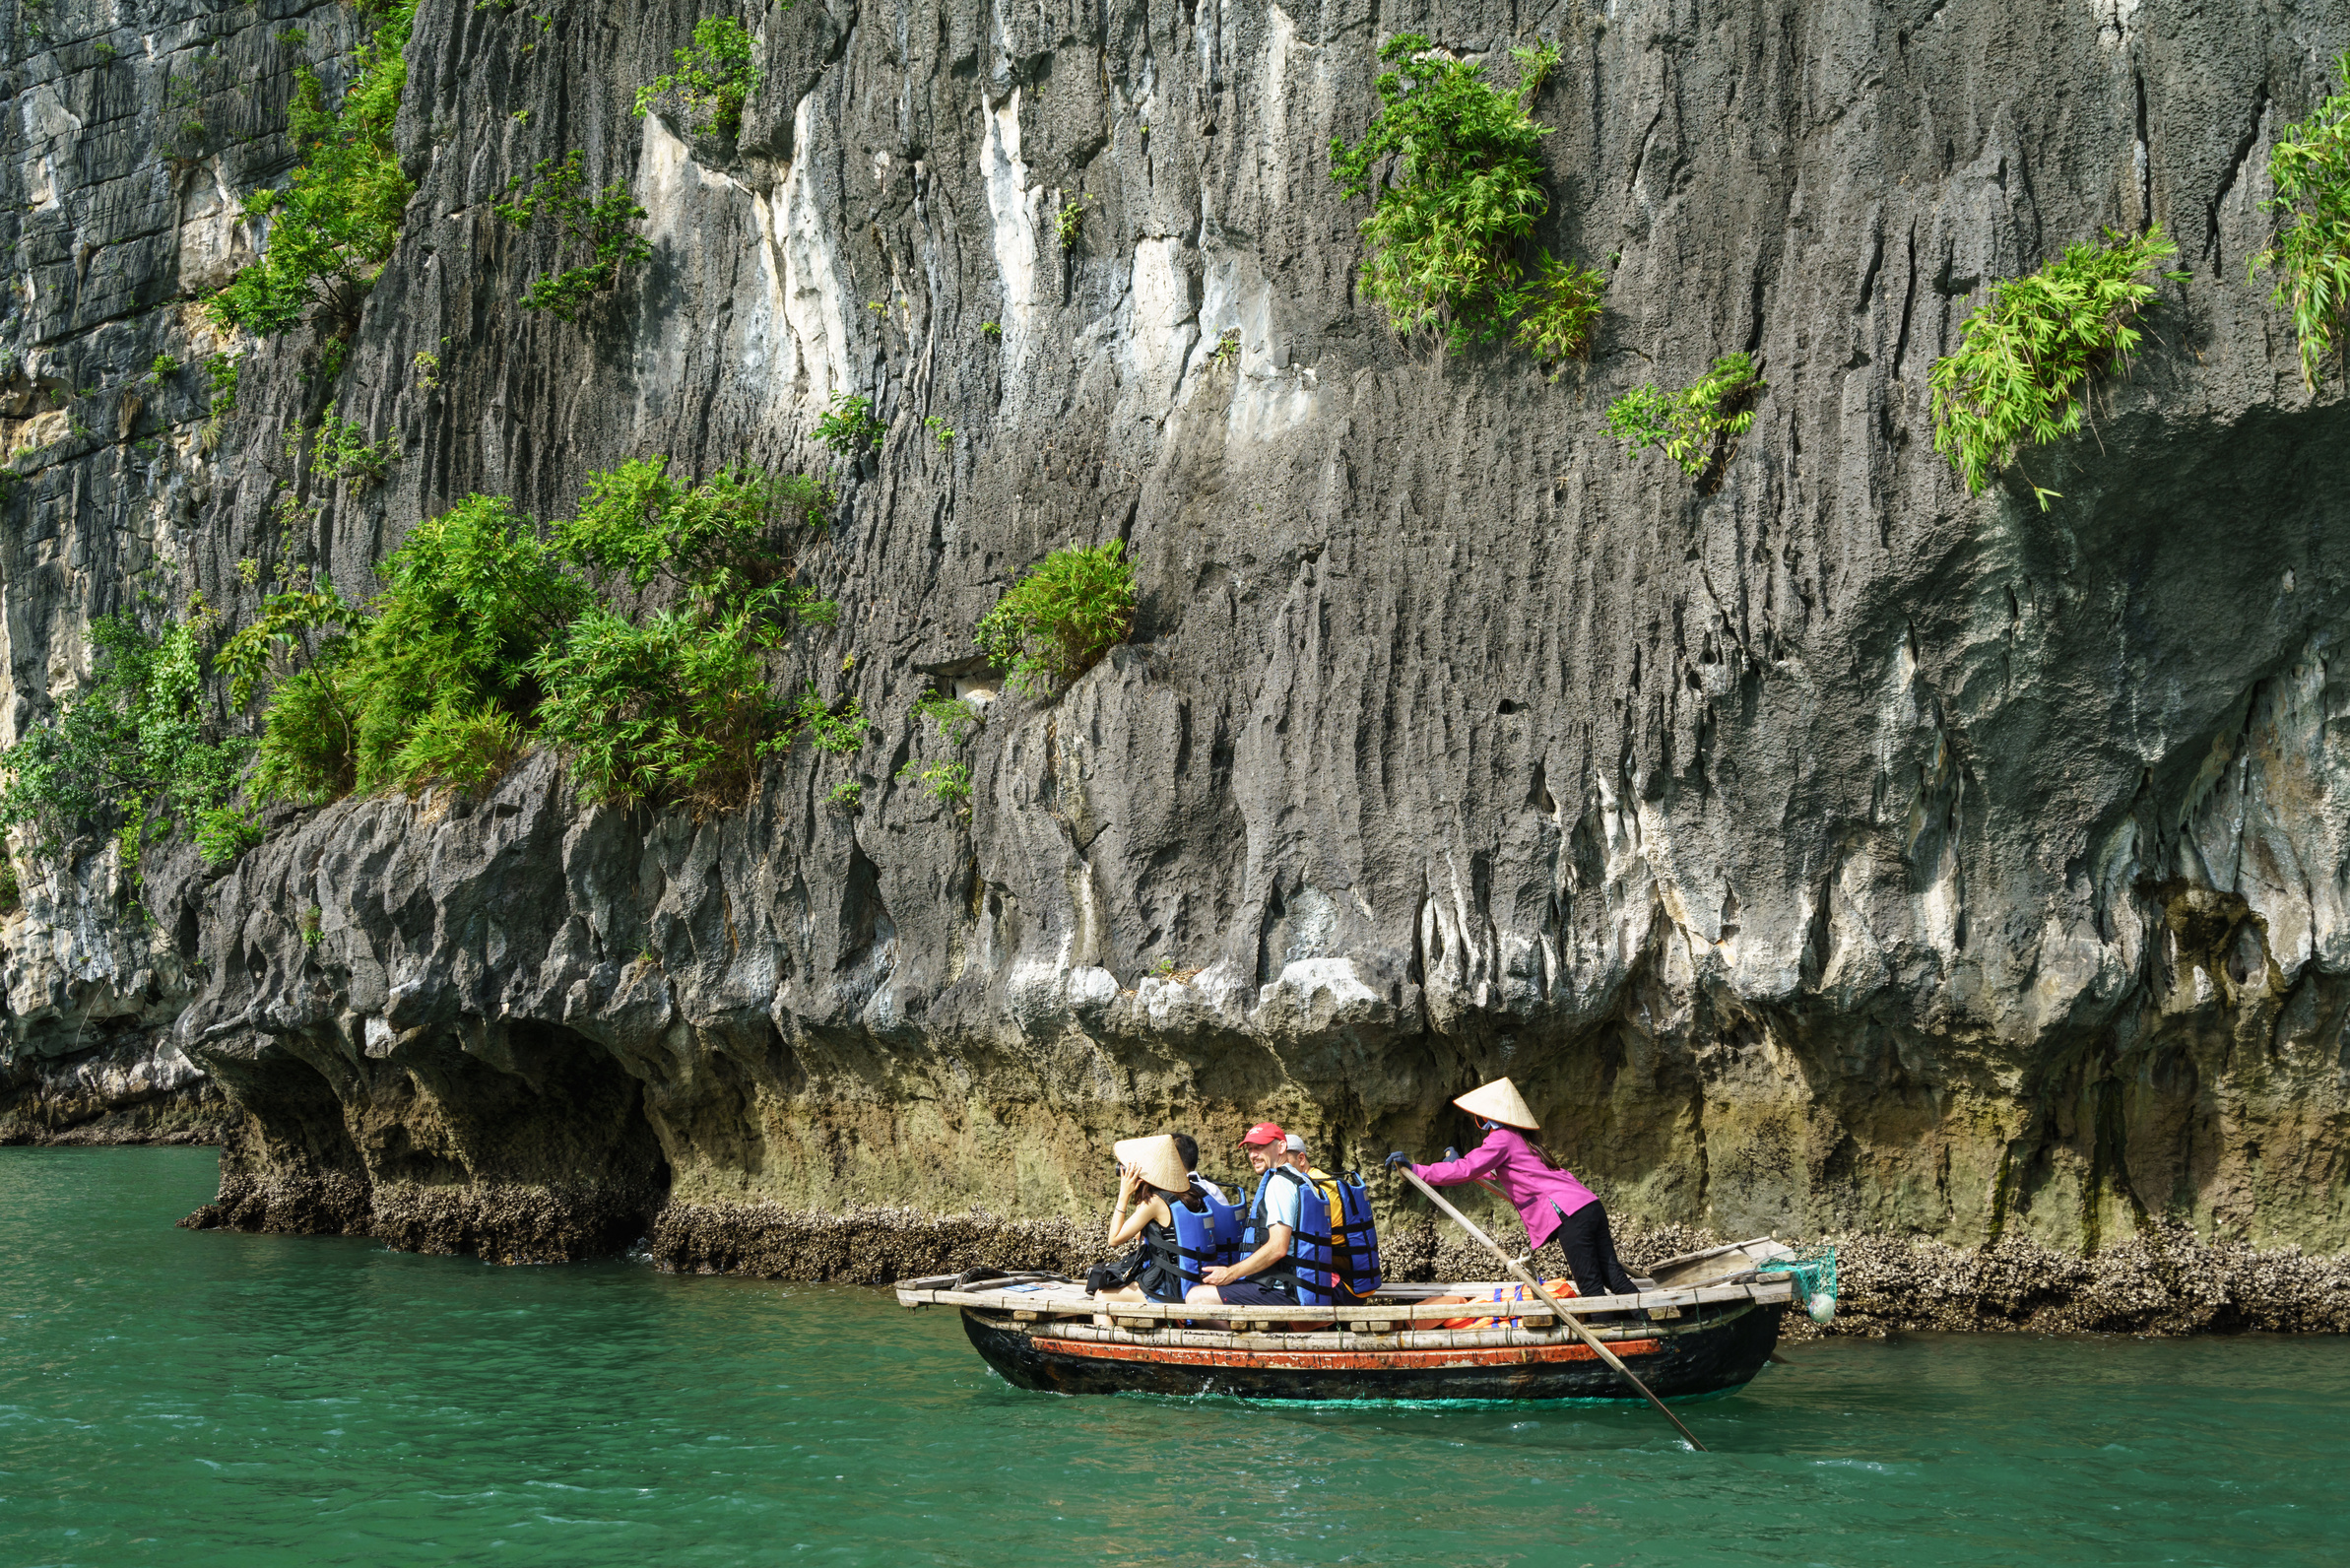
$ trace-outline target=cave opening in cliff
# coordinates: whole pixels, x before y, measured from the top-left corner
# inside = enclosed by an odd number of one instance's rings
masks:
[[[647,1233],[670,1186],[670,1165],[645,1110],[643,1086],[609,1048],[577,1031],[533,1020],[502,1020],[461,1034],[443,1031],[401,1044],[390,1058],[404,1082],[383,1084],[354,1111],[374,1187],[374,1232],[384,1240],[415,1250],[473,1254],[510,1262],[556,1262],[617,1254]]]

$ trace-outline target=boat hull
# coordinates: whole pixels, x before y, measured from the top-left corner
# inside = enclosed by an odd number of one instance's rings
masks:
[[[987,1363],[1017,1388],[1072,1394],[1215,1395],[1281,1401],[1639,1401],[1639,1396],[1588,1347],[1572,1339],[1474,1348],[1325,1350],[1286,1347],[1277,1335],[1261,1336],[1264,1345],[1191,1345],[1045,1336],[996,1315],[966,1309],[962,1314],[967,1337]],[[1613,1342],[1608,1347],[1662,1399],[1697,1398],[1741,1387],[1758,1373],[1776,1343],[1782,1307],[1756,1305],[1705,1326]]]

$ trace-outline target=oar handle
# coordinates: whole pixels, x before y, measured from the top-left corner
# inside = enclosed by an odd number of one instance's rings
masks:
[[[1497,1260],[1539,1299],[1552,1307],[1555,1313],[1595,1353],[1652,1404],[1697,1451],[1707,1451],[1672,1411],[1592,1332],[1536,1279],[1511,1258],[1490,1237],[1439,1194],[1436,1189],[1408,1167],[1398,1166],[1403,1175],[1434,1205],[1494,1255]]]

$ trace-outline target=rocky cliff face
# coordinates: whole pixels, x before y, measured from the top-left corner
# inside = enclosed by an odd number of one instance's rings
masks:
[[[742,1261],[745,1234],[873,1203],[1041,1217],[1097,1204],[1111,1135],[1276,1116],[1347,1162],[1461,1139],[1444,1098],[1506,1070],[1617,1211],[1662,1223],[2098,1251],[2160,1219],[2252,1247],[2350,1248],[2350,690],[2336,644],[2350,626],[2350,401],[2301,386],[2288,325],[2245,280],[2274,133],[2317,99],[2350,27],[2337,5],[1882,0],[1764,10],[1672,3],[1408,9],[1261,3],[754,7],[762,79],[732,141],[630,106],[700,14],[690,5],[423,6],[400,131],[418,196],[339,379],[300,334],[250,351],[234,414],[206,433],[201,384],[144,387],[146,360],[212,348],[190,301],[254,249],[237,197],[283,174],[289,71],[358,35],[338,7],[52,2],[19,14],[6,157],[10,443],[64,421],[13,495],[1,580],[16,729],[76,677],[86,620],[148,589],[249,615],[260,591],[237,564],[315,561],[352,595],[409,524],[477,490],[560,515],[592,472],[635,456],[819,466],[812,424],[837,390],[873,396],[891,436],[853,472],[816,580],[845,607],[786,677],[858,697],[881,728],[848,763],[800,752],[771,767],[750,809],[710,819],[582,807],[546,754],[487,790],[293,813],[225,877],[151,856],[138,924],[96,842],[8,925],[11,1072],[45,1084],[136,1058],[210,1075],[238,1113],[220,1214],[240,1225],[369,1229],[411,1245],[568,1257],[657,1231],[676,1262]],[[1554,380],[1512,352],[1398,342],[1356,293],[1362,213],[1329,178],[1330,143],[1367,121],[1379,40],[1414,28],[1506,73],[1509,43],[1549,37],[1566,57],[1537,105],[1555,204],[1536,237],[1611,273],[1592,363]],[[2182,247],[2132,372],[2100,391],[2093,435],[2036,453],[1999,490],[1971,500],[1932,447],[1926,373],[1984,289],[2079,239],[2158,222]],[[1123,538],[1144,594],[1135,637],[1061,697],[989,703],[967,818],[893,777],[945,746],[907,712],[933,686],[994,694],[969,630],[1013,575],[1051,547]],[[547,254],[489,209],[509,178],[573,148],[645,206],[653,262],[576,326],[516,307]],[[1717,485],[1604,437],[1607,401],[1736,348],[1758,356],[1770,388]],[[324,407],[401,444],[388,484],[359,496],[294,480],[279,431]],[[170,142],[184,82],[200,97],[201,143]]]

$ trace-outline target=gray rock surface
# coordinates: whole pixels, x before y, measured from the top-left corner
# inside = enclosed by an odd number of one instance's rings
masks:
[[[147,584],[244,616],[259,596],[236,568],[316,563],[353,594],[408,524],[478,489],[554,516],[622,458],[822,464],[809,431],[834,390],[868,393],[891,425],[813,572],[845,613],[776,675],[857,696],[881,728],[858,758],[786,757],[748,810],[710,820],[581,808],[546,755],[475,798],[354,801],[300,817],[216,881],[183,855],[147,868],[149,928],[108,926],[97,871],[9,929],[12,1062],[99,1014],[132,1018],[122,1049],[183,1054],[240,1108],[220,1218],[523,1257],[577,1256],[653,1230],[688,1268],[769,1226],[880,1203],[1034,1220],[1099,1206],[1110,1137],[1173,1123],[1214,1142],[1265,1113],[1305,1131],[1333,1165],[1464,1139],[1445,1097],[1506,1070],[1618,1213],[1658,1223],[2094,1255],[2169,1219],[2240,1248],[2350,1248],[2350,754],[2342,740],[2350,401],[2300,385],[2288,325],[2246,281],[2274,134],[2318,99],[2350,26],[2339,4],[1882,0],[1763,10],[1634,1],[1549,8],[824,6],[751,12],[766,74],[732,144],[629,105],[700,13],[688,6],[423,7],[401,135],[420,194],[338,382],[299,336],[250,350],[237,411],[207,447],[198,385],[129,390],[144,355],[208,351],[187,301],[250,245],[227,199],[282,173],[288,22],[322,55],[355,26],[338,8],[54,5],[15,54],[0,235],[22,247],[4,323],[16,419],[81,419],[13,495],[1,581],[16,728],[77,674],[80,626]],[[1378,40],[1407,27],[1495,61],[1518,39],[1556,38],[1566,60],[1538,102],[1555,201],[1536,237],[1613,273],[1592,363],[1555,380],[1511,352],[1398,343],[1356,293],[1362,212],[1329,180],[1329,140],[1365,124]],[[2156,222],[2182,246],[2140,357],[2098,394],[2094,435],[2033,454],[1992,492],[1970,499],[1932,448],[1927,372],[1984,288],[2099,231]],[[1057,699],[990,702],[967,821],[894,776],[950,752],[907,711],[933,686],[993,691],[969,629],[1017,571],[1057,545],[1118,537],[1139,565],[1144,604],[1133,641]],[[575,146],[648,208],[653,264],[578,326],[516,308],[549,252],[488,210],[508,178]],[[1599,412],[1642,380],[1689,378],[1730,348],[1757,354],[1770,387],[1717,486],[1608,441]],[[279,430],[328,403],[404,447],[385,487],[340,495],[288,469]],[[221,62],[223,139],[186,169],[142,138],[189,50]],[[1056,248],[1054,215],[1082,200],[1080,244]]]

